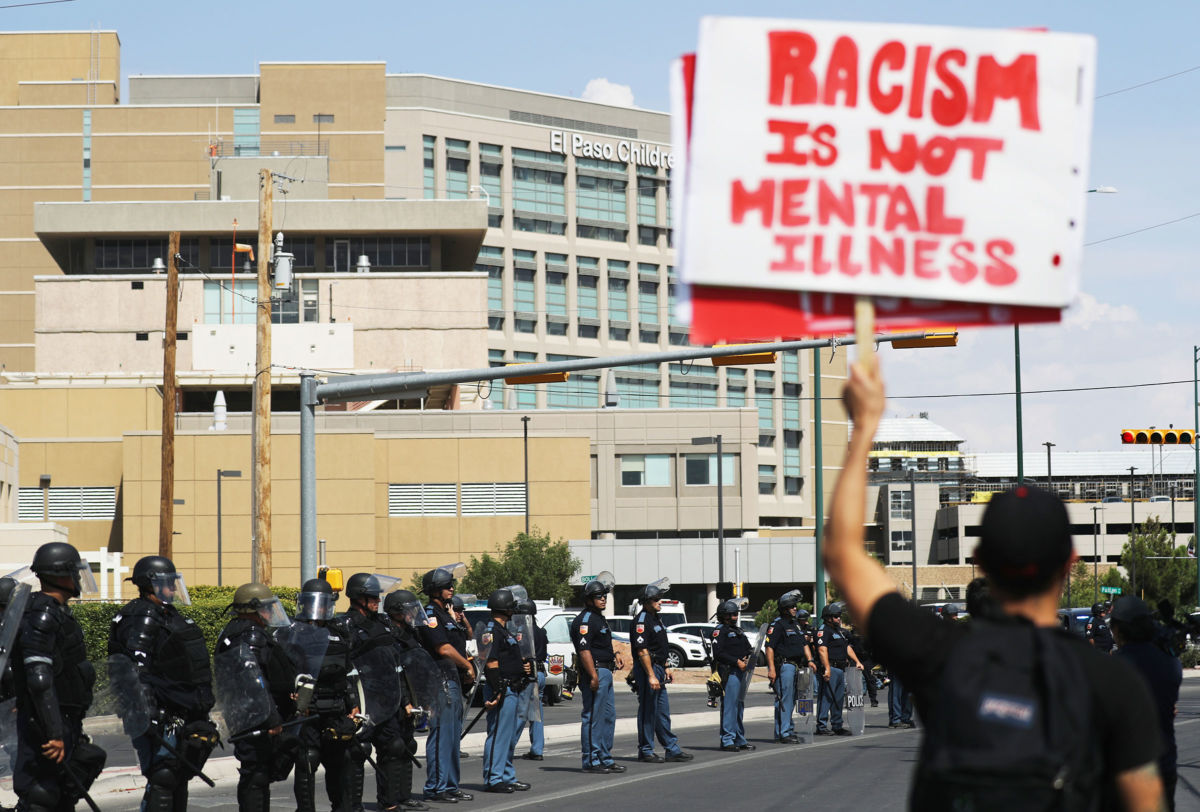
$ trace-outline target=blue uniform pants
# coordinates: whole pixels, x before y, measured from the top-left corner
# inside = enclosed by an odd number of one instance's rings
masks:
[[[518,706],[521,694],[505,687],[502,702],[496,707],[487,711],[487,736],[484,747],[482,771],[485,784],[489,786],[513,783],[516,779],[513,755],[519,734],[518,719],[519,711]],[[490,701],[493,695],[491,689],[485,685],[485,701]]]
[[[823,681],[818,698],[817,725],[817,731],[827,731],[826,715],[830,716],[828,723],[835,730],[841,730],[844,724],[842,713],[845,701],[846,686],[843,669],[831,667],[828,677]]]
[[[530,753],[534,755],[542,755],[544,748],[544,728],[543,715],[539,712],[537,720],[532,720],[528,722],[529,727]],[[537,671],[537,685],[529,684],[524,690],[532,693],[536,692],[536,702],[542,703],[546,679],[545,672]],[[522,717],[519,722],[517,737],[518,743],[527,721]]]
[[[720,740],[721,746],[741,746],[747,744],[744,732],[743,716],[744,712],[744,703],[742,699],[742,686],[747,677],[747,673],[734,667],[727,678],[722,699]]]
[[[460,749],[459,742],[462,731],[462,693],[458,681],[448,681],[445,699],[435,718],[429,722],[425,751],[427,776],[424,788],[427,795],[457,790],[460,776]]]
[[[615,763],[611,754],[615,732],[616,713],[612,669],[597,666],[598,688],[594,693],[591,689],[590,680],[584,675],[580,683],[582,701],[581,718],[581,747],[583,767],[596,766],[607,766]]]
[[[649,679],[640,662],[635,668],[635,681],[639,703],[637,723],[639,755],[652,755],[654,741],[656,737],[663,746],[668,756],[679,754],[681,750],[676,737],[670,729],[670,711],[665,678],[665,669],[659,664],[653,664],[654,674],[661,686],[657,692],[651,689]]]
[[[912,713],[913,709],[911,695],[895,676],[892,676],[889,686],[888,708],[889,716],[889,724],[908,723],[912,721]]]
[[[784,662],[776,671],[775,693],[774,736],[777,739],[785,738],[794,734],[795,730],[792,716],[796,701],[796,680],[798,669],[794,663]]]

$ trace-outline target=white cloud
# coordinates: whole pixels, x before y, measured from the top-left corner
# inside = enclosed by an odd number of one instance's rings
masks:
[[[634,97],[632,89],[629,85],[625,85],[614,83],[602,77],[590,80],[586,86],[582,95],[584,100],[617,106],[630,107],[634,106]]]
[[[1088,329],[1094,325],[1115,322],[1132,322],[1137,320],[1137,311],[1129,305],[1113,305],[1098,301],[1096,297],[1086,293],[1081,293],[1079,299],[1065,312],[1063,321],[1066,326]]]

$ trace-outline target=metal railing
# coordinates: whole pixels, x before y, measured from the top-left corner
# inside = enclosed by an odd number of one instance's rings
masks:
[[[286,157],[309,156],[327,156],[329,144],[328,139],[313,140],[261,140],[256,144],[239,144],[224,141],[208,145],[210,157],[266,157],[275,156]]]

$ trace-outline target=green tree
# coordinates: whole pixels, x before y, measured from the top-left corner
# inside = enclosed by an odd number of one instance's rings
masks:
[[[755,623],[760,626],[764,623],[769,623],[777,617],[779,612],[777,599],[768,599],[762,606],[755,615]]]
[[[1092,564],[1081,561],[1077,561],[1072,568],[1069,589],[1064,589],[1061,605],[1065,607],[1090,607],[1094,602],[1110,599],[1111,595],[1101,592],[1098,587],[1120,587],[1123,594],[1130,594],[1130,586],[1118,569],[1110,568],[1100,574],[1098,580],[1095,576]]]
[[[565,540],[552,541],[548,533],[535,532],[528,535],[521,533],[507,543],[497,556],[486,553],[479,557],[472,557],[461,585],[461,592],[474,593],[483,601],[496,589],[513,584],[523,584],[532,599],[553,599],[565,605],[572,596],[571,581],[581,564],[580,560],[572,555]]]
[[[1175,607],[1194,603],[1196,595],[1196,559],[1188,557],[1186,545],[1176,545],[1174,536],[1156,519],[1151,519],[1140,526],[1135,526],[1131,539],[1123,547],[1120,563],[1125,570],[1136,577],[1136,588],[1139,595],[1152,605],[1163,599],[1169,600]]]

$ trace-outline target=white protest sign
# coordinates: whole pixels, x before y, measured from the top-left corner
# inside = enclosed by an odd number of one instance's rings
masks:
[[[1079,288],[1094,81],[1095,41],[1090,36],[1029,31],[962,29],[949,27],[705,17],[698,46],[681,252],[683,281],[698,284],[1062,308],[1070,303]]]

